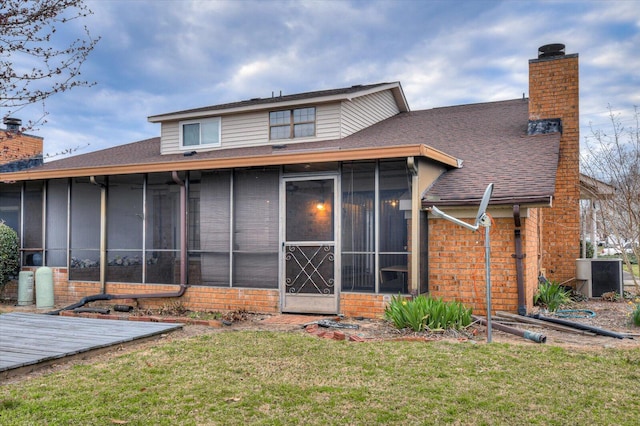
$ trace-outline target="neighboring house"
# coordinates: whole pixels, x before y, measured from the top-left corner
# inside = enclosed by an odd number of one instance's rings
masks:
[[[609,255],[616,254],[616,250],[601,242],[606,234],[604,233],[601,220],[598,216],[599,211],[601,208],[601,201],[609,199],[615,195],[615,187],[592,177],[581,173],[579,177],[580,183],[580,197],[583,202],[581,208],[581,238],[583,246],[583,253],[586,253],[586,241],[592,242],[594,248],[592,257],[596,258],[599,255]],[[600,249],[599,246],[607,246]]]
[[[0,173],[17,171],[32,167],[38,166],[43,164],[43,138],[23,133],[22,124],[22,120],[14,118],[7,117],[2,120],[6,127],[5,129],[0,129]]]
[[[487,184],[495,185],[488,211],[494,223],[491,228],[493,309],[512,311],[530,310],[540,272],[559,282],[573,278],[579,250],[578,107],[578,54],[564,55],[564,45],[542,46],[537,59],[530,60],[529,98],[415,111],[410,111],[399,81],[250,100],[152,116],[149,121],[160,124],[160,137],[55,161],[23,171],[0,174],[0,203],[19,210],[24,269],[39,267],[40,255],[54,272],[56,303],[73,303],[86,296],[103,293],[129,296],[145,307],[169,304],[168,296],[180,296],[182,304],[191,310],[327,313],[369,317],[381,316],[391,295],[427,294],[465,303],[481,314],[485,308],[484,232],[473,233],[450,222],[429,216],[432,205],[464,220],[473,220]]]

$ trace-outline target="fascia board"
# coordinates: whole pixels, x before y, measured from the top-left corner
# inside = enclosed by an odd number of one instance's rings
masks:
[[[350,149],[326,148],[322,150],[302,149],[287,153],[277,153],[266,155],[224,158],[211,158],[190,160],[158,162],[146,164],[135,163],[118,165],[108,165],[97,167],[90,167],[67,169],[45,170],[26,170],[21,172],[0,174],[0,182],[7,182],[74,177],[113,175],[213,169],[226,169],[238,167],[253,167],[308,163],[367,160],[410,157],[424,157],[453,167],[457,164],[458,160],[439,151],[424,145],[400,145],[402,146]]]

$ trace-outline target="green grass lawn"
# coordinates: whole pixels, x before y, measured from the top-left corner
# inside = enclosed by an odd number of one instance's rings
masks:
[[[360,343],[319,339],[299,333],[253,332],[226,332],[162,343],[114,357],[107,361],[81,365],[22,382],[0,386],[0,425],[102,425],[117,424],[140,425],[237,425],[252,424],[277,425],[466,424],[470,425],[589,424],[636,425],[640,423],[640,350],[603,349],[597,352],[571,351],[551,346],[531,344],[518,345],[471,343],[366,342]]]

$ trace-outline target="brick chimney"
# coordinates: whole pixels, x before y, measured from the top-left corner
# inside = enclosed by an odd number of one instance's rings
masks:
[[[6,117],[2,120],[6,127],[4,130],[0,129],[0,173],[17,171],[32,167],[41,165],[43,162],[43,138],[22,133],[22,121],[16,118]]]
[[[551,44],[539,47],[538,58],[529,60],[529,122],[559,119],[561,132],[560,150],[553,208],[541,210],[542,239],[541,243],[542,255],[541,264],[546,270],[548,279],[560,282],[575,278],[575,261],[579,256],[580,223],[579,200],[579,77],[578,54],[565,54],[565,44]]]

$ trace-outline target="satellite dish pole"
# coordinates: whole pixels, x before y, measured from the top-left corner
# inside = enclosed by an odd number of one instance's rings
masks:
[[[458,219],[443,212],[433,205],[431,209],[432,216],[443,218],[474,232],[481,226],[485,228],[485,262],[486,284],[486,300],[487,322],[487,342],[492,343],[491,296],[490,261],[490,236],[491,218],[487,215],[486,211],[493,189],[493,183],[489,183],[485,191],[473,225]]]

